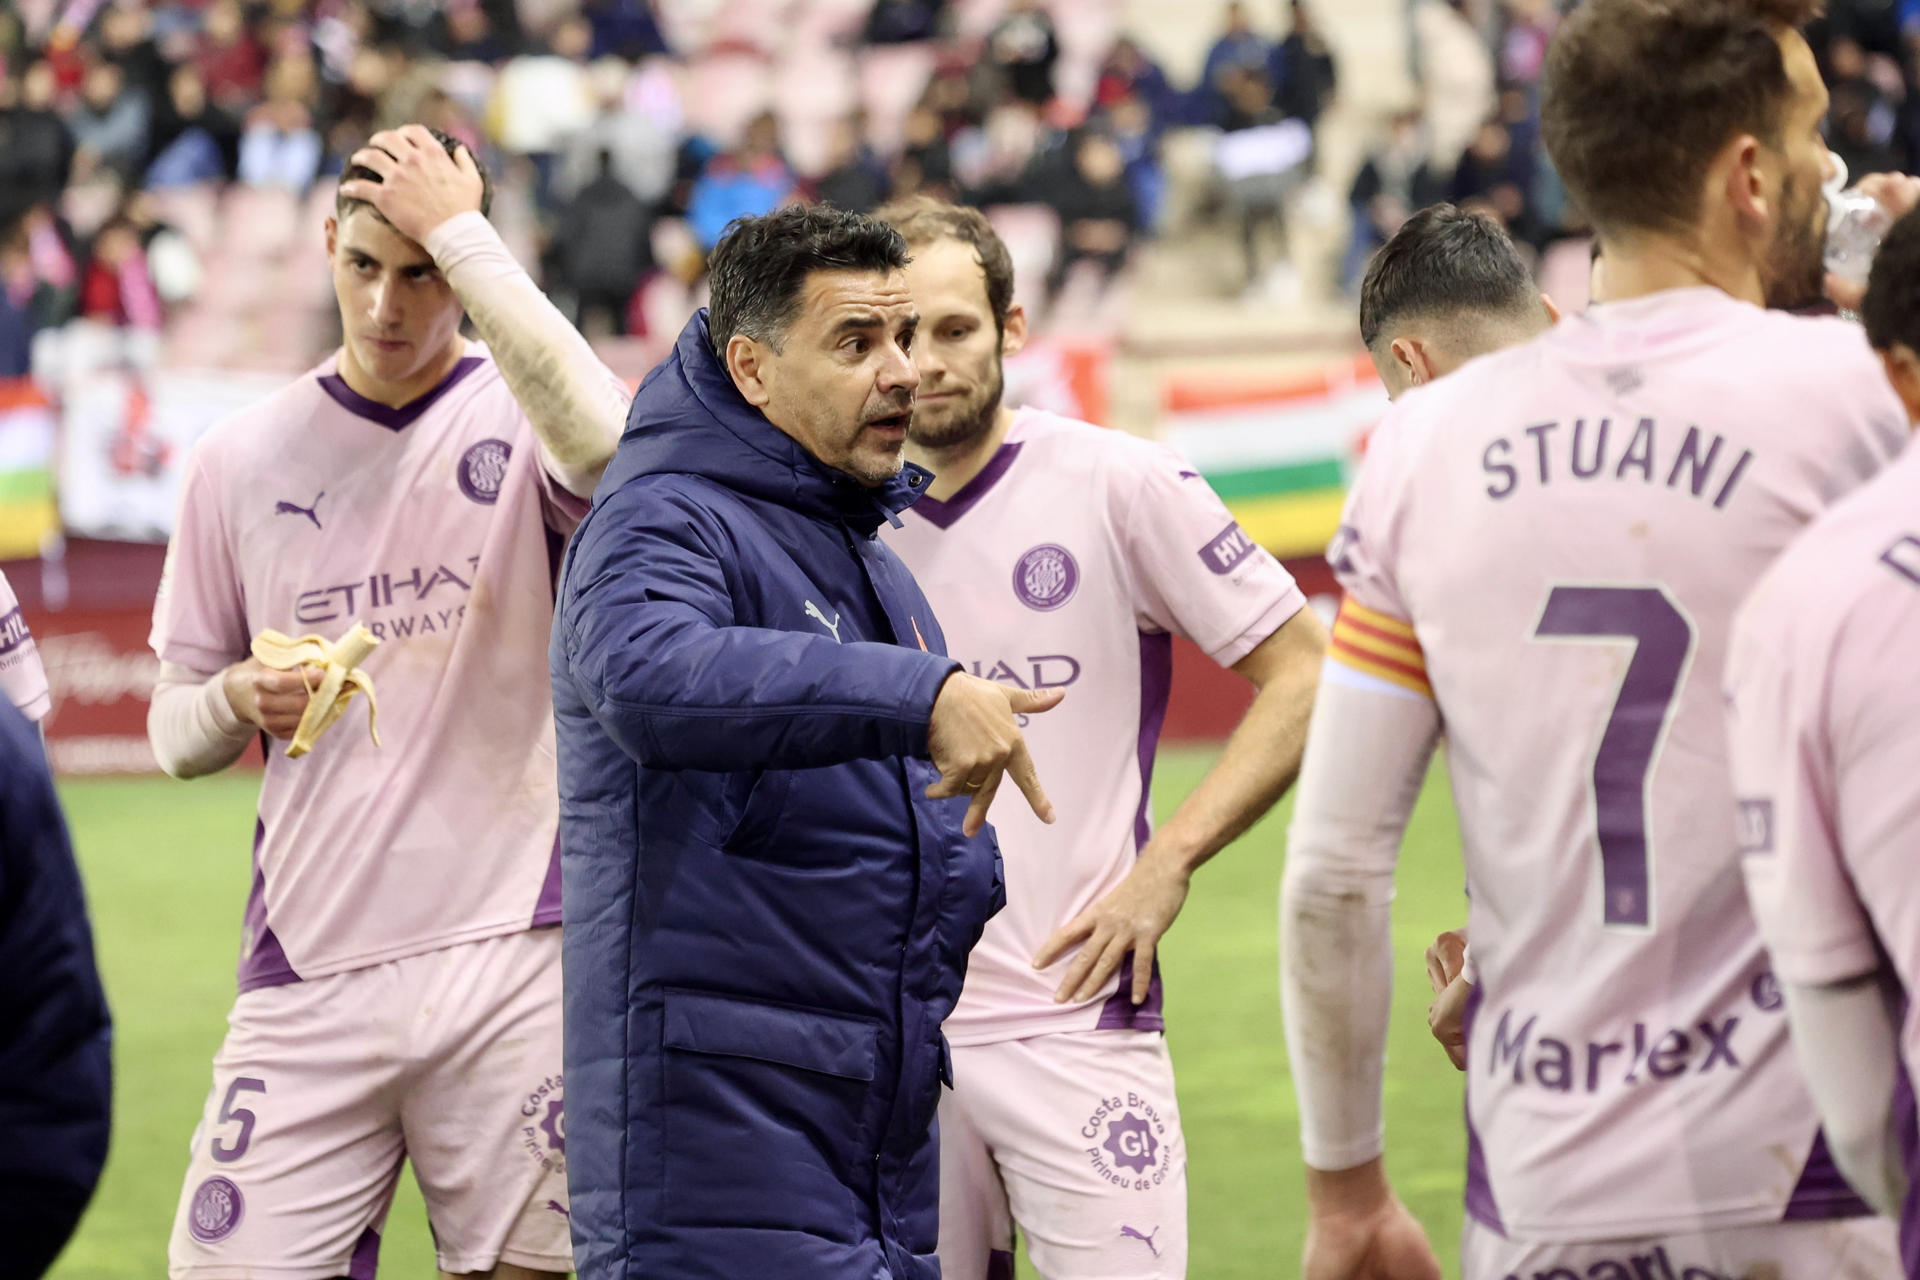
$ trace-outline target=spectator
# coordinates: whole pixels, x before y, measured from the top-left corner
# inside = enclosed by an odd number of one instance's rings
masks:
[[[1264,71],[1235,67],[1226,76],[1225,134],[1215,148],[1215,167],[1225,186],[1229,205],[1241,228],[1246,290],[1256,290],[1263,278],[1259,248],[1262,229],[1270,224],[1285,231],[1287,202],[1306,177],[1313,152],[1313,132],[1302,120],[1286,118],[1273,102],[1273,93]],[[1283,261],[1276,266],[1269,282],[1275,296],[1291,296],[1298,284],[1290,264]]]
[[[1137,98],[1148,110],[1155,136],[1168,127],[1186,122],[1187,110],[1181,93],[1172,87],[1162,68],[1147,55],[1132,38],[1123,36],[1115,44],[1100,68],[1095,93],[1095,105],[1110,110],[1128,98]]]
[[[190,62],[177,66],[169,80],[167,94],[155,119],[151,139],[154,156],[145,176],[146,185],[153,187],[179,186],[231,178],[237,172],[241,125],[231,114],[209,102],[203,81],[196,66]]]
[[[1315,26],[1304,0],[1291,0],[1291,30],[1275,51],[1272,76],[1276,89],[1276,103],[1284,116],[1300,119],[1312,128],[1333,95],[1336,85],[1336,64],[1330,48]]]
[[[195,58],[210,97],[216,104],[241,113],[257,98],[262,86],[266,62],[265,54],[246,24],[244,13],[238,0],[214,0],[205,8],[199,43]]]
[[[110,4],[100,18],[100,49],[102,56],[120,66],[128,84],[152,107],[164,100],[172,66],[152,38],[152,13],[146,5]]]
[[[1496,118],[1485,123],[1460,161],[1453,176],[1447,199],[1467,210],[1494,214],[1518,241],[1538,243],[1531,202],[1532,157],[1514,146],[1512,134],[1504,122]]]
[[[267,100],[249,114],[241,142],[238,172],[241,181],[249,186],[278,187],[303,193],[317,176],[322,156],[322,142],[315,127],[311,104],[315,91],[315,74],[310,59],[303,55],[280,58],[269,75]]]
[[[951,193],[954,185],[954,165],[952,151],[939,114],[928,102],[923,102],[910,113],[904,125],[902,152],[893,177],[894,196],[925,193]]]
[[[483,5],[476,1],[450,5],[441,17],[443,30],[439,44],[440,50],[449,61],[491,63],[503,61],[509,53],[506,45],[495,33],[492,20]]]
[[[644,95],[647,87],[633,83],[648,76],[647,72],[633,73],[624,61],[610,57],[595,62],[589,69],[588,79],[598,114],[567,143],[558,186],[566,197],[576,194],[597,177],[600,154],[611,153],[614,174],[644,203],[657,206],[667,198],[674,179],[679,126],[677,102],[660,102],[652,112],[629,105],[636,88]]]
[[[73,134],[54,108],[57,83],[53,67],[43,59],[30,63],[18,84],[19,101],[0,111],[0,199],[16,210],[35,204],[56,203],[71,175],[74,153]],[[8,76],[4,87],[11,91],[12,81]]]
[[[1828,132],[1831,149],[1842,158],[1850,174],[1859,175],[1896,170],[1901,164],[1891,145],[1899,118],[1894,104],[1869,72],[1868,56],[1860,44],[1851,38],[1842,36],[1832,40],[1828,52],[1831,104],[1828,117]]]
[[[1077,130],[1068,141],[1066,157],[1049,165],[1035,184],[1035,195],[1056,212],[1061,228],[1055,260],[1046,282],[1048,304],[1058,297],[1074,265],[1084,261],[1098,266],[1104,283],[1110,282],[1125,263],[1141,225],[1138,206],[1126,178],[1123,154],[1112,138],[1095,127]]]
[[[509,153],[528,157],[534,167],[536,204],[545,211],[553,206],[559,154],[567,139],[595,119],[594,101],[583,60],[591,49],[592,29],[586,20],[575,15],[557,23],[543,50],[512,59],[500,74],[492,105],[496,141]]]
[[[862,43],[870,45],[911,43],[933,40],[938,36],[944,9],[944,0],[876,0],[868,14],[862,33]]]
[[[1128,184],[1135,202],[1140,230],[1148,232],[1158,229],[1164,204],[1167,182],[1158,155],[1158,136],[1150,110],[1141,97],[1129,96],[1114,104],[1106,113],[1106,123],[1123,159]]]
[[[967,193],[965,203],[980,205],[1021,201],[1027,197],[1022,186],[1041,150],[1043,130],[1038,111],[1025,103],[1007,102],[992,109],[980,126],[965,128],[953,141],[951,151],[954,176]],[[897,189],[896,196],[908,193]]]
[[[81,99],[68,118],[76,146],[75,168],[83,177],[104,168],[127,180],[141,171],[147,157],[150,108],[139,92],[127,86],[122,68],[112,62],[96,61],[86,70]]]
[[[1552,0],[1504,0],[1504,30],[1500,44],[1499,69],[1501,83],[1529,89],[1539,81],[1548,47],[1560,19]]]
[[[1370,255],[1393,236],[1415,211],[1446,198],[1446,186],[1432,170],[1429,146],[1420,111],[1404,111],[1393,119],[1386,142],[1368,157],[1359,171],[1350,192],[1353,221],[1353,234],[1343,273],[1343,283],[1349,290],[1357,287]]]
[[[592,34],[590,56],[596,59],[613,57],[632,62],[648,56],[668,53],[669,49],[647,0],[586,0],[581,9],[590,24]]]
[[[138,228],[123,215],[115,215],[96,234],[89,259],[81,279],[80,314],[85,319],[111,327],[158,332],[163,318],[162,304],[147,267]]]
[[[1052,20],[1040,0],[1010,0],[1007,11],[988,37],[987,59],[1004,76],[1009,89],[1016,100],[1042,108],[1054,98],[1054,74],[1060,51]]]
[[[614,337],[625,335],[628,303],[644,277],[655,269],[651,240],[653,218],[648,208],[615,173],[611,152],[599,152],[597,176],[578,192],[559,218],[555,239],[561,273],[576,302],[574,321],[585,333],[590,315],[603,314]]]
[[[768,214],[794,196],[795,179],[781,152],[777,119],[769,112],[763,112],[749,123],[737,148],[712,158],[692,188],[686,217],[702,249],[711,252],[728,225],[737,218]]]
[[[815,184],[815,196],[821,202],[850,212],[869,213],[887,199],[888,173],[865,139],[865,113],[857,113],[835,123],[828,167]]]
[[[1265,69],[1234,66],[1225,71],[1221,84],[1221,110],[1217,122],[1222,129],[1230,133],[1277,123],[1286,118],[1280,107],[1276,106],[1274,90]]]
[[[1231,83],[1241,72],[1254,71],[1269,74],[1275,51],[1273,44],[1265,37],[1254,31],[1244,3],[1233,0],[1226,8],[1226,28],[1209,49],[1202,73],[1202,92],[1209,98],[1208,119],[1218,121],[1225,111]]]

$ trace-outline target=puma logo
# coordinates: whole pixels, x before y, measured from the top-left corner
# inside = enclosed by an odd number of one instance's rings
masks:
[[[1138,1240],[1146,1244],[1154,1257],[1158,1257],[1158,1251],[1154,1239],[1160,1228],[1156,1226],[1150,1234],[1142,1234],[1130,1226],[1122,1225],[1120,1232],[1121,1238],[1129,1238]]]
[[[821,623],[833,636],[837,643],[841,643],[841,638],[839,633],[840,621],[840,615],[836,613],[830,622],[819,606],[808,600],[805,604],[805,610],[807,614]]]
[[[570,1219],[570,1212],[567,1207],[554,1200],[549,1200],[546,1205],[548,1209]]]
[[[317,516],[317,505],[324,496],[324,491],[320,491],[313,500],[312,505],[304,507],[285,500],[277,501],[274,514],[300,514],[311,520],[316,529],[321,529],[322,525]]]

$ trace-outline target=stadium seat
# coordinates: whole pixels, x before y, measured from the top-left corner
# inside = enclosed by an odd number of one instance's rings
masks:
[[[1014,266],[1017,300],[1031,309],[1038,309],[1043,303],[1043,284],[1053,264],[1060,234],[1059,220],[1051,208],[1041,205],[1002,205],[988,208],[985,212],[990,222],[1006,244]]]
[[[688,128],[724,147],[732,145],[739,137],[748,121],[771,105],[773,90],[768,59],[739,51],[704,54],[686,67],[680,96],[685,108]]]

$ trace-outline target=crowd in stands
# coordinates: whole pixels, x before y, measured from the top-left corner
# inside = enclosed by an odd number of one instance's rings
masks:
[[[1355,286],[1369,254],[1419,207],[1445,200],[1496,215],[1531,252],[1543,253],[1559,241],[1588,234],[1577,210],[1570,208],[1540,139],[1538,90],[1547,47],[1562,16],[1577,0],[1412,0],[1416,74],[1423,87],[1420,104],[1394,118],[1349,189],[1354,231],[1343,274],[1346,285]],[[1830,0],[1826,14],[1807,31],[1833,99],[1827,122],[1827,141],[1854,179],[1878,171],[1920,172],[1920,0]]]
[[[1247,5],[1234,3],[1196,84],[1175,84],[1150,54],[1120,31],[1116,0],[449,0],[19,0],[0,13],[0,375],[27,367],[33,334],[77,317],[123,330],[158,332],[169,310],[191,306],[236,244],[286,245],[261,224],[286,217],[317,241],[315,220],[347,155],[378,128],[419,119],[466,141],[527,200],[521,241],[552,289],[597,332],[648,328],[647,282],[666,279],[694,298],[705,256],[730,220],[800,198],[865,210],[913,191],[1045,212],[1038,277],[1051,298],[1078,272],[1105,282],[1161,224],[1167,201],[1161,142],[1170,129],[1219,129],[1224,189],[1248,226],[1277,215],[1310,166],[1313,124],[1334,91],[1334,62],[1304,0],[1276,0],[1261,21],[1290,33],[1278,41],[1256,31]]]

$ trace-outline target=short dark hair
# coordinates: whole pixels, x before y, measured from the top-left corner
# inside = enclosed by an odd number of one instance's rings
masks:
[[[1426,207],[1412,215],[1372,258],[1361,285],[1360,322],[1362,340],[1370,350],[1392,323],[1413,315],[1449,315],[1459,313],[1522,315],[1540,304],[1531,273],[1505,229],[1493,218],[1444,203]]]
[[[1540,125],[1550,158],[1575,202],[1599,232],[1685,230],[1698,214],[1702,180],[1712,157],[1734,137],[1749,133],[1771,146],[1779,145],[1792,89],[1779,41],[1782,30],[1800,27],[1820,14],[1823,0],[1587,0],[1564,19],[1549,49],[1543,76]]]
[[[714,354],[724,363],[730,337],[741,334],[779,350],[798,311],[806,279],[817,271],[839,270],[888,273],[902,269],[909,260],[905,241],[896,229],[871,217],[826,206],[787,206],[762,216],[740,218],[729,224],[709,259],[709,337]]]
[[[972,246],[983,272],[987,299],[997,330],[1002,334],[1014,300],[1014,267],[1009,250],[984,214],[976,208],[952,204],[930,196],[918,195],[891,202],[875,212],[873,216],[898,230],[911,251],[949,239]]]
[[[468,149],[482,182],[480,213],[484,216],[490,214],[494,190],[491,175],[478,156]],[[335,218],[342,221],[354,209],[364,208],[384,220],[378,209],[369,202],[336,194]],[[347,165],[339,181],[362,180],[377,183],[382,181],[381,175],[361,165]],[[457,157],[458,151],[467,146],[464,142],[438,129],[428,128],[450,157]]]
[[[1872,347],[1883,352],[1901,344],[1920,354],[1920,212],[1909,212],[1889,230],[1875,256],[1860,314]]]

